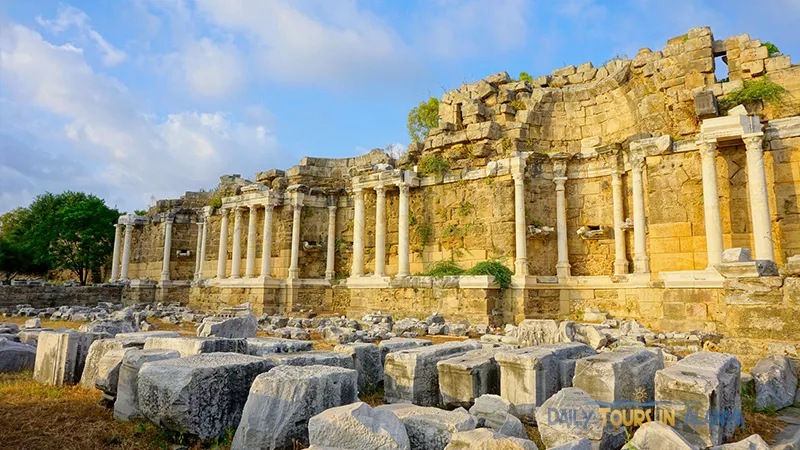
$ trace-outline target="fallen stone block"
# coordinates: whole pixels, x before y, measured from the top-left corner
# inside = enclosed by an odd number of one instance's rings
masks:
[[[518,327],[518,338],[521,347],[529,347],[544,344],[552,344],[560,342],[559,337],[559,324],[555,320],[539,319],[526,319],[521,322]]]
[[[485,394],[500,394],[500,370],[499,365],[495,359],[491,350],[482,349],[471,351],[465,354],[437,362],[439,381],[439,387],[442,397],[442,401],[444,405],[456,404],[467,406],[472,404],[475,399]]]
[[[33,377],[39,383],[52,385],[75,384],[79,382],[84,366],[89,347],[94,339],[94,334],[71,330],[63,332],[42,332],[39,337],[36,353],[36,358]]]
[[[108,339],[98,339],[93,342],[89,348],[81,379],[81,385],[88,389],[95,388],[99,362],[106,353],[112,350],[126,348],[143,348],[147,339],[156,337],[163,338],[179,337],[178,333],[172,332],[133,332],[116,334],[116,337]]]
[[[218,352],[145,363],[140,370],[138,384],[139,408],[143,416],[157,425],[169,429],[191,433],[203,439],[224,436],[227,429],[235,427],[239,424],[250,387],[256,377],[275,366],[267,359],[242,354]]]
[[[558,343],[517,349],[497,351],[495,358],[500,365],[501,383],[500,395],[514,404],[519,414],[530,416],[534,414],[536,407],[541,405],[562,387],[561,372],[561,361],[567,361],[594,354],[594,350],[582,343]],[[564,370],[569,370],[571,366],[567,364]]]
[[[25,371],[34,369],[37,352],[37,348],[27,344],[14,342],[9,340],[0,338],[0,373],[8,373]]]
[[[125,352],[120,366],[117,387],[117,392],[116,399],[114,403],[114,418],[117,420],[127,421],[140,416],[138,405],[138,374],[140,369],[144,363],[163,360],[180,358],[180,354],[176,351],[172,350],[157,349],[143,350],[132,348]]]
[[[378,345],[365,343],[355,343],[351,344],[340,344],[335,347],[333,351],[349,355],[353,360],[355,369],[358,373],[358,387],[360,391],[377,387],[383,383],[384,375],[383,365],[381,361],[381,353]]]
[[[311,417],[328,409],[358,401],[357,373],[353,370],[337,367],[316,365],[302,366],[278,366],[257,377],[251,386],[238,428],[232,442],[232,450],[291,448],[295,441],[308,444],[308,422]]]
[[[527,434],[521,422],[516,416],[516,409],[512,403],[498,395],[485,394],[475,400],[474,405],[470,408],[469,412],[487,427],[492,429],[505,435],[527,439]]]
[[[592,448],[609,449],[618,449],[625,443],[625,430],[620,427],[613,427],[610,420],[604,424],[603,417],[599,404],[587,393],[576,387],[563,389],[548,399],[536,411],[536,419],[542,442],[549,448],[573,442],[582,438],[586,438],[592,441]]]
[[[133,349],[129,348],[120,348],[108,351],[100,360],[97,365],[97,371],[95,385],[96,388],[103,392],[104,399],[112,403],[116,399],[120,367],[126,352]]]
[[[332,408],[314,416],[309,421],[308,427],[309,435],[309,441],[312,446],[324,448],[328,447],[350,449],[366,449],[411,450],[409,439],[404,425],[396,415],[388,411],[372,408],[364,402],[357,402],[351,404]]]
[[[34,318],[26,320],[22,328],[25,329],[36,329],[41,327],[41,322],[39,318],[37,317],[38,318]]]
[[[388,403],[411,403],[422,406],[438,406],[441,402],[441,395],[439,391],[439,385],[437,363],[442,360],[474,350],[481,348],[481,344],[476,341],[452,342],[404,350],[387,354],[384,368],[385,376],[384,386],[385,398]]]
[[[143,349],[165,349],[178,351],[183,357],[207,353],[221,352],[238,353],[247,353],[247,341],[244,339],[232,339],[213,337],[181,337],[151,337],[146,339]]]
[[[41,332],[46,331],[55,331],[51,328],[39,328],[37,329],[24,329],[15,335],[19,340],[19,342],[28,344],[34,347],[38,346],[38,339]]]
[[[197,336],[201,337],[240,338],[251,338],[255,337],[258,326],[257,318],[251,312],[244,316],[238,317],[228,318],[206,317],[197,330]]]
[[[129,333],[139,331],[132,324],[126,321],[100,320],[81,325],[78,331],[88,333],[108,333],[111,337],[115,337],[117,334],[124,333]]]
[[[393,338],[381,341],[378,345],[381,352],[381,360],[382,364],[385,364],[386,355],[390,353],[402,350],[433,345],[432,341],[424,339],[410,338]]]
[[[674,429],[693,445],[704,448],[721,444],[732,437],[737,427],[743,424],[741,413],[740,373],[741,365],[734,356],[715,352],[700,352],[689,355],[674,365],[656,372],[655,383],[656,417],[674,417]]]
[[[585,344],[594,349],[599,349],[605,346],[608,341],[606,335],[593,325],[583,324],[574,324],[574,340]]]
[[[773,408],[777,410],[793,405],[797,388],[798,379],[794,365],[788,357],[777,355],[770,355],[759,360],[751,372],[755,385],[756,400],[755,405],[757,409],[764,409]]]
[[[585,438],[583,438],[578,440],[563,444],[555,447],[552,447],[548,450],[592,450],[592,446],[591,441]]]
[[[330,351],[313,351],[266,355],[263,357],[275,365],[284,365],[301,366],[320,365],[340,367],[354,370],[355,366],[352,358],[347,354]]]
[[[708,450],[770,450],[771,448],[763,439],[762,437],[756,434],[754,434],[740,441],[713,447]],[[772,448],[777,450],[777,446]]]
[[[266,354],[300,352],[313,350],[313,343],[308,341],[278,338],[247,338],[247,353],[254,356],[262,356]]]
[[[667,425],[657,422],[648,422],[643,424],[634,434],[630,441],[625,445],[624,449],[629,450],[698,450],[698,448],[687,441],[673,429]]]
[[[443,450],[450,441],[454,433],[475,429],[477,422],[474,417],[462,408],[450,411],[432,407],[426,407],[409,404],[398,403],[396,404],[379,406],[375,409],[389,411],[395,414],[401,421],[406,429],[412,449],[427,450]]]
[[[474,430],[455,433],[451,439],[445,450],[539,450],[533,441],[507,436],[486,428],[479,428]]]
[[[585,358],[576,361],[575,374],[573,380],[573,386],[581,389],[590,395],[594,400],[607,403],[618,402],[652,402],[654,398],[654,378],[657,371],[664,368],[663,358],[660,349],[648,349],[633,347],[620,347],[611,352],[606,352]]]

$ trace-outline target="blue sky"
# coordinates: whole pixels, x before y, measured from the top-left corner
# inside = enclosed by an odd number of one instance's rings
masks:
[[[776,44],[784,53],[800,55],[800,0],[746,1],[567,0],[563,1],[485,0],[311,0],[87,0],[64,2],[41,0],[0,0],[0,213],[25,205],[43,191],[82,190],[92,192],[123,210],[141,209],[159,198],[178,198],[184,191],[215,187],[220,174],[239,173],[250,179],[255,172],[297,164],[302,156],[345,157],[409,141],[405,125],[409,109],[421,100],[505,69],[513,76],[524,70],[536,77],[566,65],[592,61],[596,66],[617,55],[635,56],[640,47],[661,48],[667,40],[697,26],[711,26],[717,39],[744,33]]]

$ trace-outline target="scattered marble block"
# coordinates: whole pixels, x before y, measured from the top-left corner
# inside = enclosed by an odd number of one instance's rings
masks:
[[[350,356],[353,360],[355,370],[358,372],[358,387],[361,392],[367,389],[372,389],[383,383],[384,374],[383,365],[381,361],[381,353],[378,345],[367,343],[354,343],[350,344],[339,344],[334,349],[335,352],[346,354]]]
[[[764,441],[762,437],[756,434],[754,434],[740,441],[713,447],[708,450],[770,450],[771,448],[774,450],[791,450],[787,446],[781,449],[780,444],[773,447],[771,447]]]
[[[353,370],[355,366],[352,358],[347,354],[330,351],[318,351],[297,352],[282,354],[264,355],[264,358],[270,361],[275,365],[284,365],[301,366],[320,365],[340,367]]]
[[[654,398],[654,378],[657,371],[664,368],[663,357],[660,349],[632,347],[619,347],[611,352],[605,352],[576,361],[575,374],[573,380],[573,386],[581,389],[590,395],[594,400],[607,403],[620,402],[652,402]]]
[[[308,444],[308,422],[311,417],[328,409],[358,401],[357,373],[351,369],[319,365],[305,366],[287,366],[277,367],[257,377],[250,388],[249,395],[242,413],[242,417],[232,443],[231,450],[268,449],[291,448],[294,441]]]
[[[35,369],[34,368],[36,360],[37,351],[36,347],[27,344],[15,342],[5,339],[0,338],[0,373],[9,373]]]
[[[308,426],[309,440],[312,447],[329,448],[356,449],[411,450],[409,438],[404,425],[394,413],[376,408],[374,409],[362,402],[357,402],[352,404],[331,408],[310,418]]]
[[[625,428],[611,426],[611,421],[607,421],[604,427],[602,412],[599,405],[590,395],[579,388],[573,387],[563,389],[548,399],[536,412],[536,419],[542,442],[549,448],[573,442],[582,438],[590,439],[593,448],[608,449],[618,449],[625,443]]]
[[[398,403],[399,404],[383,405],[375,409],[389,411],[395,414],[401,421],[406,429],[412,449],[427,450],[443,450],[450,441],[453,433],[475,429],[477,423],[474,417],[461,407],[450,412],[439,408],[418,406],[410,404]]]
[[[750,278],[776,276],[779,274],[777,265],[775,261],[765,260],[755,260],[753,261],[722,263],[713,266],[726,278]]]
[[[441,402],[441,395],[439,391],[439,385],[437,363],[442,360],[474,350],[481,348],[481,343],[469,340],[461,342],[451,342],[429,346],[414,348],[391,353],[387,355],[384,369],[385,375],[384,387],[385,399],[388,403],[411,403],[422,406],[438,406]]]
[[[39,335],[33,379],[39,383],[52,385],[75,384],[79,382],[84,366],[89,348],[94,339],[94,334],[71,330],[63,332],[43,332]]]
[[[147,339],[147,338],[156,337],[165,338],[180,337],[180,333],[169,331],[138,331],[140,332],[120,333],[113,338],[126,342],[126,346],[143,348]]]
[[[495,359],[491,350],[482,349],[474,350],[462,355],[440,361],[437,364],[439,379],[439,387],[442,397],[443,404],[447,405],[456,404],[464,406],[470,406],[474,400],[484,394],[500,394],[500,370],[499,365]]]
[[[165,349],[178,351],[183,357],[207,353],[221,352],[234,353],[247,353],[247,341],[244,339],[232,339],[212,337],[151,337],[146,339],[143,349]]]
[[[382,364],[385,364],[386,355],[390,353],[402,350],[433,345],[432,341],[424,339],[410,338],[393,338],[381,341],[378,345],[381,353],[381,360]]]
[[[262,356],[267,354],[300,352],[313,350],[313,343],[309,341],[279,338],[247,338],[247,353],[254,356]]]
[[[258,323],[256,318],[251,312],[243,316],[239,317],[227,318],[209,317],[205,318],[197,330],[197,336],[202,337],[241,338],[255,338],[258,327]]]
[[[520,415],[533,416],[537,406],[541,406],[544,402],[563,387],[561,377],[562,361],[568,361],[597,353],[592,349],[583,343],[561,343],[498,351],[494,356],[500,366],[501,381],[500,395],[514,404]],[[566,363],[565,370],[569,370],[571,365]]]
[[[559,329],[559,325],[557,321],[548,319],[525,319],[518,325],[518,336],[520,347],[529,347],[544,344],[552,344],[560,342]]]
[[[96,380],[98,373],[98,366],[101,359],[109,352],[113,350],[120,350],[124,348],[142,348],[147,338],[152,336],[143,336],[139,333],[125,333],[117,335],[122,337],[95,340],[89,348],[81,378],[81,385],[89,390],[96,386]]]
[[[126,352],[133,349],[127,348],[114,349],[106,353],[100,360],[97,365],[97,371],[95,385],[96,388],[103,392],[105,399],[113,403],[116,397],[117,393],[120,366]]]
[[[763,409],[772,407],[776,410],[793,405],[797,388],[798,379],[794,365],[789,357],[777,355],[770,355],[759,360],[751,372],[755,384],[756,402],[756,408]]]
[[[448,450],[539,450],[533,441],[507,436],[486,428],[479,428],[474,430],[455,433],[452,437],[450,442],[445,449]]]
[[[204,439],[224,436],[227,429],[235,427],[239,424],[250,387],[256,377],[275,366],[267,359],[236,353],[217,352],[145,363],[140,370],[138,384],[139,408],[143,416],[158,426],[178,431],[188,432]]]
[[[180,358],[180,354],[176,351],[172,350],[156,349],[145,350],[135,349],[130,349],[125,352],[120,366],[117,387],[117,395],[114,404],[114,418],[117,420],[127,421],[137,417],[141,417],[138,406],[138,373],[144,363],[170,359]]]
[[[19,340],[19,342],[28,344],[35,348],[38,344],[38,339],[41,332],[46,331],[55,331],[51,328],[39,328],[37,329],[23,329],[16,335]]]
[[[581,438],[581,439],[569,442],[555,447],[552,447],[548,450],[592,450],[593,448],[590,440],[585,438]]]
[[[39,318],[37,317],[38,318],[34,318],[26,320],[22,328],[25,329],[37,329],[41,327],[41,322]]]
[[[641,427],[636,431],[631,439],[624,448],[627,450],[698,450],[698,448],[687,441],[673,429],[667,425],[657,422],[648,422],[641,425]]]
[[[505,435],[527,439],[528,435],[520,420],[516,416],[516,409],[512,403],[497,395],[485,394],[475,400],[474,404],[469,411],[474,417],[483,423],[486,427]]]
[[[699,352],[690,355],[673,365],[656,373],[655,382],[656,418],[674,415],[674,429],[693,445],[704,448],[721,444],[732,437],[737,427],[742,424],[741,409],[740,377],[741,365],[734,356],[715,352]],[[702,420],[709,417],[713,420]]]

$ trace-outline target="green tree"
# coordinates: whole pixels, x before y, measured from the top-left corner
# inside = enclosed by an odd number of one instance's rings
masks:
[[[419,142],[425,139],[428,135],[431,129],[437,127],[439,123],[439,100],[435,97],[430,97],[427,101],[423,101],[409,112],[407,126],[411,139],[415,142]]]
[[[533,81],[532,77],[528,73],[523,71],[524,72],[520,72],[519,77],[519,81],[527,81],[532,83]]]
[[[24,208],[18,208],[0,216],[0,270],[6,282],[11,280],[19,274],[45,274],[49,268],[46,263],[37,262],[39,256],[27,238],[29,210]]]

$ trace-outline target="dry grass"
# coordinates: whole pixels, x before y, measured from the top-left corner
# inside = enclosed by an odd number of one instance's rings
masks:
[[[56,329],[60,328],[73,329],[78,329],[79,327],[88,322],[75,322],[45,319],[41,319],[41,326],[44,328],[49,328]],[[21,327],[30,317],[0,317],[0,322],[11,323],[15,323]]]

